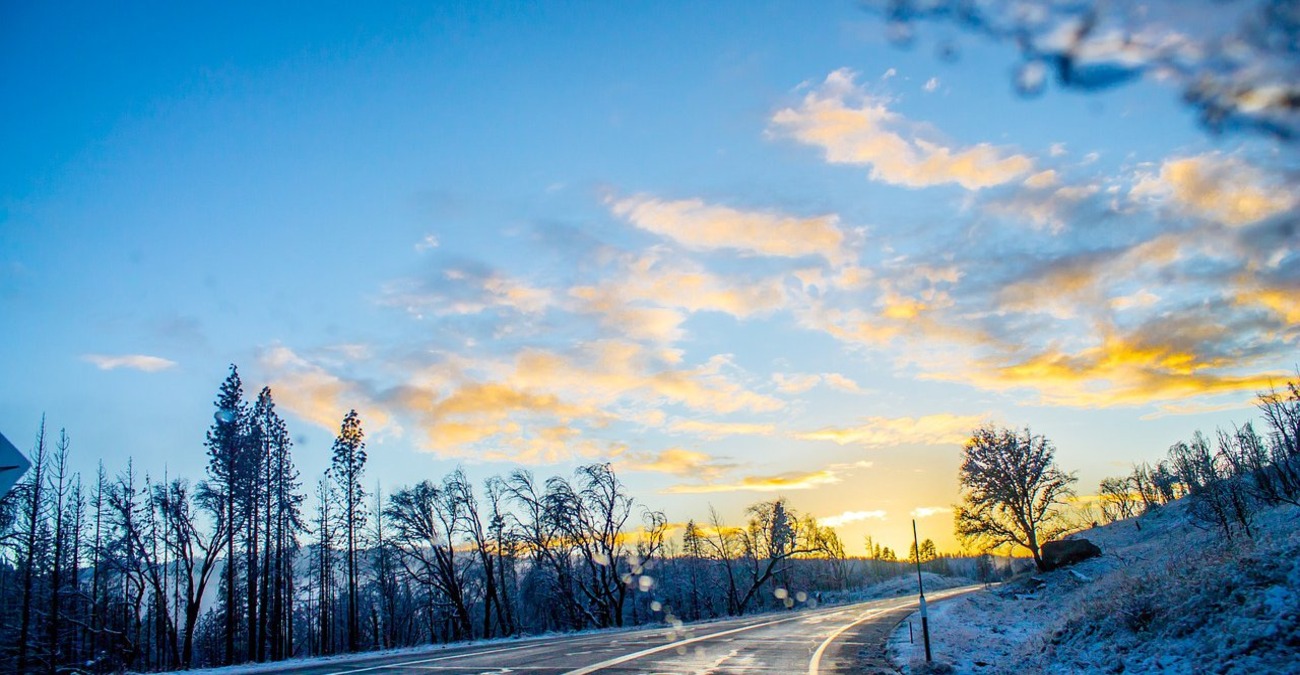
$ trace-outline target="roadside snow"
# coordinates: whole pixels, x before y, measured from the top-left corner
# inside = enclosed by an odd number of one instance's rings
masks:
[[[918,614],[910,616],[916,640],[909,644],[907,621],[894,632],[887,653],[904,673],[1205,673],[1300,673],[1300,531],[1296,527],[1300,509],[1286,505],[1258,513],[1256,540],[1226,544],[1216,534],[1190,526],[1183,504],[1175,503],[1151,514],[1080,533],[1103,549],[1103,556],[1063,570],[1020,578],[994,590],[934,605],[930,611],[933,663],[925,665]]]

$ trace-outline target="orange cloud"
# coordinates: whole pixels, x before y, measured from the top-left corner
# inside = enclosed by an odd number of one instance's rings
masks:
[[[868,418],[863,424],[851,427],[829,427],[815,431],[796,434],[798,439],[831,441],[841,445],[851,444],[872,447],[883,447],[912,444],[923,445],[960,445],[968,439],[971,431],[987,420],[985,416],[965,416],[949,414],[937,414],[918,418],[906,417],[895,418],[877,417]]]
[[[787,303],[787,297],[780,279],[755,280],[730,280],[711,273],[699,266],[680,259],[671,259],[654,250],[638,256],[628,256],[620,261],[621,267],[612,278],[603,279],[598,285],[577,286],[569,289],[569,296],[578,301],[577,311],[600,315],[602,324],[628,337],[666,343],[675,342],[683,337],[681,326],[688,313],[711,311],[726,313],[741,319],[779,309]]]
[[[611,212],[637,227],[675,241],[689,249],[700,251],[733,250],[755,255],[793,258],[809,256],[819,256],[834,264],[847,263],[852,257],[845,247],[845,233],[840,229],[838,216],[832,214],[804,218],[768,211],[745,211],[709,204],[697,199],[669,201],[646,195],[635,196],[610,201]]]
[[[355,408],[362,417],[367,432],[372,434],[390,426],[390,413],[357,384],[343,379],[308,361],[286,347],[278,346],[266,350],[260,355],[259,364],[268,376],[277,404],[298,416],[327,430],[337,430],[345,414]]]
[[[1189,322],[1184,332],[1170,326],[1166,342],[1155,336],[1126,336],[1108,333],[1099,344],[1072,352],[1049,348],[1019,359],[986,358],[978,360],[971,368],[957,371],[928,373],[924,378],[965,382],[986,389],[1003,391],[1021,388],[1033,390],[1042,403],[1088,408],[1143,404],[1222,394],[1256,392],[1287,376],[1283,371],[1237,375],[1226,371],[1243,366],[1236,358],[1207,356],[1197,353],[1194,343],[1200,338],[1204,341],[1216,341],[1213,335],[1196,335],[1195,331],[1218,330],[1216,326],[1197,327]]]
[[[835,471],[828,469],[809,472],[789,472],[771,476],[749,476],[741,478],[738,482],[728,484],[678,485],[667,488],[664,492],[685,494],[750,491],[757,492],[776,492],[788,490],[801,490],[812,489],[822,485],[837,483],[842,480]]]
[[[1297,192],[1293,186],[1283,184],[1243,161],[1214,152],[1196,156],[1171,159],[1162,163],[1159,174],[1142,177],[1130,192],[1134,198],[1167,199],[1180,210],[1231,226],[1247,225],[1293,208],[1297,205]]]
[[[847,68],[831,72],[824,82],[806,95],[799,106],[778,111],[771,120],[775,132],[823,149],[828,163],[870,165],[872,179],[912,187],[921,187],[952,183],[974,190],[1006,183],[1034,168],[1032,159],[985,143],[956,150],[936,140],[921,138],[921,128],[886,107],[884,99],[873,97],[855,83],[855,73]]]
[[[642,452],[628,453],[620,457],[615,463],[615,469],[621,471],[637,471],[663,473],[680,476],[693,476],[705,478],[712,478],[737,466],[736,464],[719,460],[705,453],[679,448],[671,448],[657,453],[646,453]]]

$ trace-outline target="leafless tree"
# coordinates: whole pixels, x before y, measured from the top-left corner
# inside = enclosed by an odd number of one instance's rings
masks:
[[[1022,432],[985,426],[975,430],[964,446],[959,474],[963,502],[956,511],[956,533],[965,540],[981,545],[986,549],[1006,545],[1017,545],[1030,550],[1037,567],[1043,569],[1040,545],[1068,530],[1069,524],[1061,517],[1066,498],[1073,495],[1071,487],[1077,479],[1059,469],[1054,461],[1055,448],[1044,436],[1032,434],[1028,428]]]

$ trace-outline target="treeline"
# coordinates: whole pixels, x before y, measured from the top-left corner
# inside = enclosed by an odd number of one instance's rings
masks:
[[[1258,433],[1251,421],[1228,430],[1217,429],[1212,439],[1198,430],[1187,442],[1181,441],[1170,447],[1164,461],[1137,464],[1127,476],[1105,478],[1098,487],[1102,518],[1108,522],[1143,514],[1185,496],[1189,498],[1189,511],[1194,523],[1219,530],[1228,542],[1240,537],[1253,538],[1252,522],[1255,514],[1262,507],[1284,504],[1300,505],[1300,384],[1290,381],[1281,391],[1272,390],[1258,397],[1257,406],[1263,416],[1264,434]]]
[[[206,435],[208,464],[202,481],[143,473],[130,462],[113,476],[102,465],[89,482],[70,470],[71,443],[66,432],[49,439],[43,420],[31,453],[32,469],[0,505],[0,672],[74,672],[159,671],[532,633],[706,618],[812,603],[909,570],[889,549],[868,543],[869,559],[850,557],[835,531],[778,499],[751,505],[742,524],[730,526],[714,511],[706,521],[686,523],[679,540],[663,514],[635,502],[608,464],[582,465],[572,477],[539,478],[520,470],[475,485],[459,470],[385,494],[367,488],[364,423],[354,410],[342,420],[328,469],[314,484],[312,503],[293,461],[293,441],[267,387],[249,402],[233,365],[216,398],[214,420]],[[983,574],[988,563],[939,556],[928,540],[919,552],[925,568]]]

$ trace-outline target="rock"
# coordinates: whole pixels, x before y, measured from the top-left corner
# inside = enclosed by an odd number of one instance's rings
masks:
[[[1065,566],[1074,564],[1090,558],[1100,556],[1102,552],[1100,548],[1088,540],[1080,538],[1076,539],[1053,541],[1043,544],[1040,551],[1045,571],[1049,571]]]

